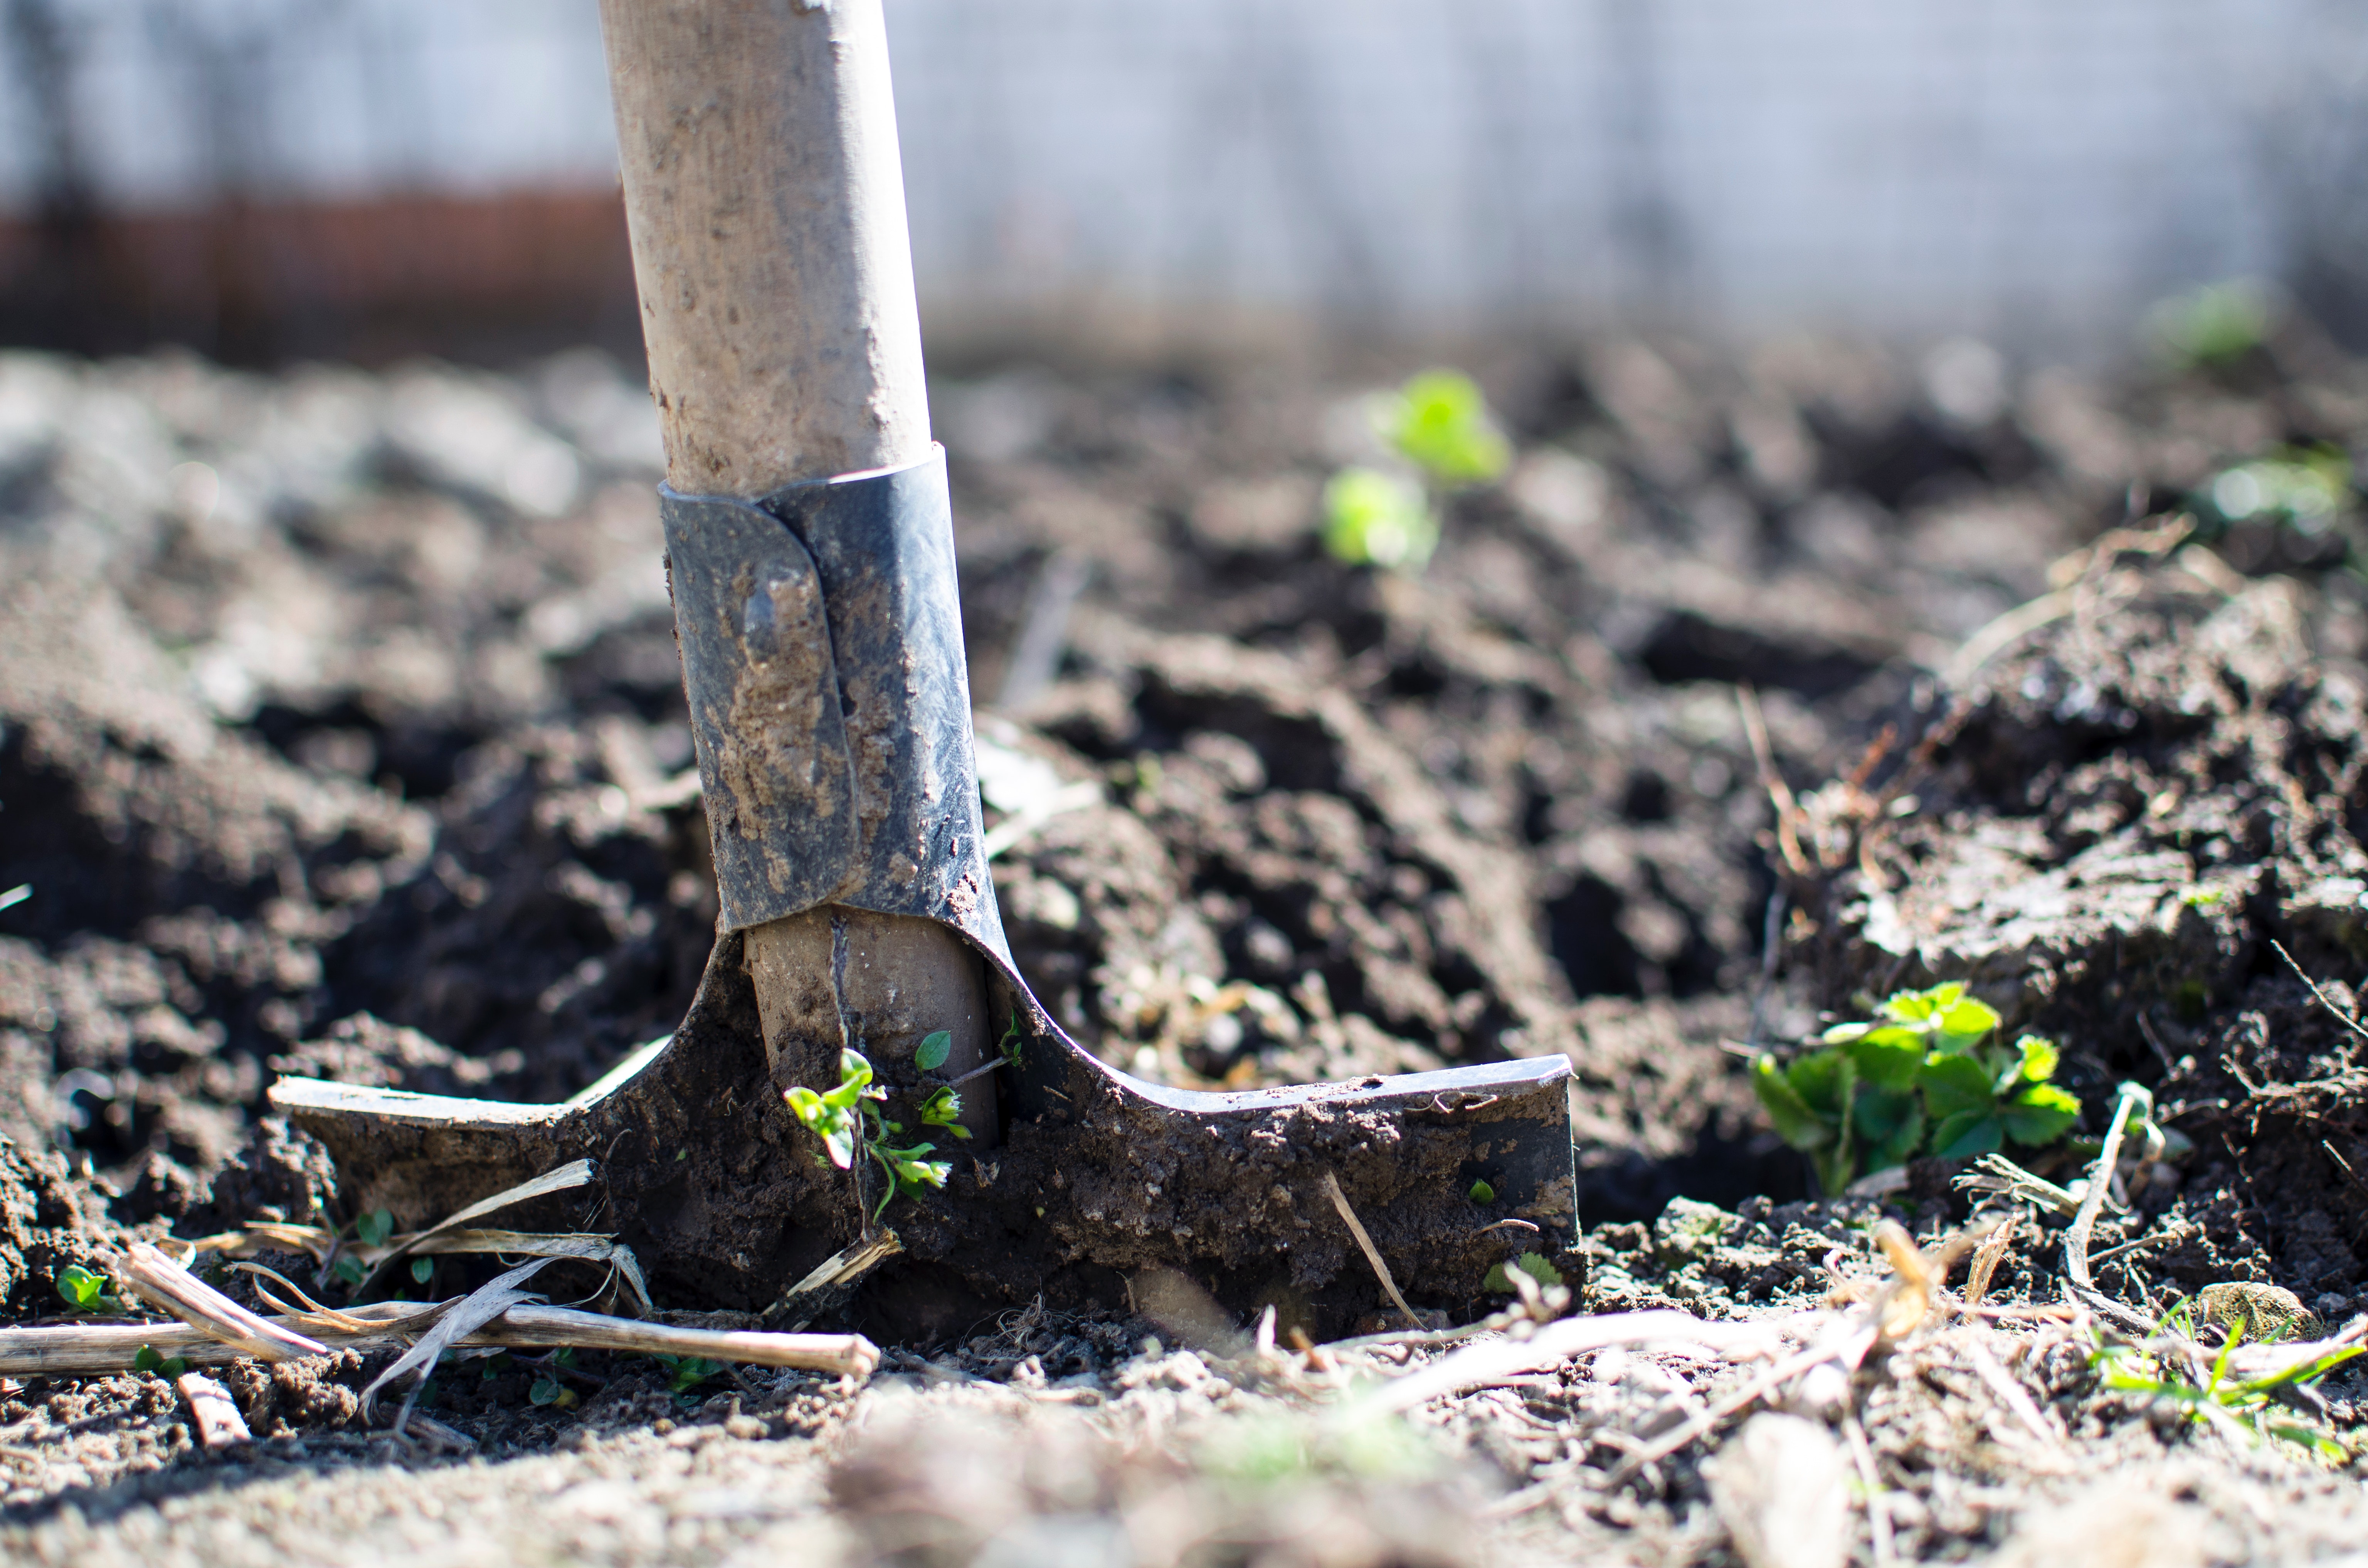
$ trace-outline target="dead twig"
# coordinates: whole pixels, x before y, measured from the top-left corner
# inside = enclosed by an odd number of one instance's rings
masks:
[[[458,1302],[451,1303],[426,1334],[362,1391],[360,1406],[365,1420],[369,1419],[378,1391],[409,1371],[421,1374],[405,1398],[393,1424],[398,1430],[404,1427],[422,1386],[440,1356],[464,1336],[484,1327],[510,1308],[532,1299],[520,1286],[552,1260],[537,1259],[504,1273]]]
[[[695,1330],[564,1308],[520,1305],[454,1342],[457,1346],[548,1346],[685,1355],[867,1378],[878,1363],[879,1350],[863,1335]],[[64,1376],[123,1371],[132,1367],[141,1348],[202,1366],[224,1363],[249,1353],[199,1328],[179,1324],[66,1324],[0,1329],[0,1375]],[[334,1330],[307,1319],[264,1320],[285,1331],[310,1325],[328,1349],[383,1350],[400,1347],[432,1327],[456,1301],[427,1303],[392,1301],[370,1304],[338,1315],[361,1325],[355,1331]]]
[[[2349,1029],[2364,1040],[2368,1040],[2368,1028],[2336,1006],[2316,981],[2308,975],[2283,945],[2274,938],[2271,938],[2271,945],[2292,971],[2306,985],[2322,1006]]]
[[[2133,1109],[2150,1114],[2153,1103],[2150,1092],[2134,1082],[2121,1084],[2114,1112],[2097,1161],[2090,1169],[2087,1187],[2064,1243],[2066,1269],[2076,1286],[2085,1291],[2095,1292],[2088,1254],[2095,1222],[2105,1199],[2124,1133]]]
[[[199,1372],[187,1372],[176,1380],[176,1387],[188,1404],[202,1446],[210,1451],[249,1443],[252,1436],[233,1400],[219,1382]]]
[[[1969,1267],[1965,1290],[1965,1310],[1970,1313],[1979,1312],[1994,1274],[2003,1259],[2020,1222],[2021,1213],[2018,1209],[2012,1210],[1984,1237]]]
[[[1861,1423],[1854,1413],[1845,1411],[1842,1419],[1844,1436],[1863,1491],[1870,1535],[1870,1554],[1875,1568],[1888,1568],[1896,1560],[1896,1546],[1884,1489]]]
[[[246,1354],[267,1361],[284,1361],[305,1356],[325,1354],[327,1347],[313,1339],[256,1315],[201,1280],[159,1249],[145,1243],[133,1243],[128,1249],[120,1276],[126,1288],[142,1300]]]
[[[1326,1191],[1357,1243],[1387,1294],[1415,1329],[1422,1329],[1428,1326],[1406,1301],[1384,1261],[1349,1202],[1334,1173],[1326,1171],[1322,1177]]]

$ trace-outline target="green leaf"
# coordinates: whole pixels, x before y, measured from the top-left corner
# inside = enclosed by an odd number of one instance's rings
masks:
[[[431,1259],[425,1257],[416,1257],[410,1261],[409,1271],[412,1278],[416,1282],[425,1285],[433,1275],[435,1266]]]
[[[1565,1286],[1565,1278],[1544,1257],[1534,1253],[1524,1253],[1508,1265],[1529,1275],[1544,1289]],[[1508,1264],[1499,1263],[1483,1278],[1483,1290],[1506,1293],[1513,1292],[1514,1287],[1507,1271]]]
[[[1789,1145],[1805,1152],[1823,1147],[1834,1140],[1834,1128],[1816,1112],[1793,1085],[1771,1055],[1763,1053],[1752,1062],[1751,1075],[1753,1086],[1774,1128]]]
[[[2029,1146],[2044,1145],[2062,1136],[2079,1119],[2080,1102],[2066,1091],[2051,1085],[2029,1085],[1999,1110],[2007,1132],[2018,1142]]]
[[[1880,1006],[1879,1012],[1899,1022],[1910,1024],[1924,1023],[1936,1018],[1962,998],[1965,989],[1963,982],[1945,982],[1923,991],[1896,993]]]
[[[2060,1062],[2060,1053],[2054,1042],[2039,1036],[2024,1035],[2016,1042],[2020,1062],[2019,1075],[2030,1084],[2042,1084],[2053,1077]]]
[[[1379,411],[1382,433],[1403,456],[1424,470],[1435,483],[1450,485],[1492,481],[1503,473],[1510,462],[1510,446],[1491,422],[1483,392],[1467,375],[1450,369],[1434,369],[1413,376]]]
[[[950,1086],[941,1086],[932,1093],[922,1105],[920,1118],[924,1125],[944,1128],[956,1132],[958,1136],[968,1137],[968,1131],[957,1126],[962,1105],[958,1092]]]
[[[669,1368],[670,1391],[678,1394],[687,1392],[722,1371],[723,1363],[694,1356],[679,1358],[661,1355],[655,1358]]]
[[[1936,1055],[1926,1064],[1920,1082],[1927,1110],[1938,1121],[1963,1114],[1987,1114],[1996,1099],[1991,1074],[1980,1062],[1964,1055]]]
[[[528,1392],[529,1402],[537,1406],[549,1406],[557,1402],[564,1391],[562,1384],[546,1371],[539,1375]]]
[[[95,1309],[107,1292],[107,1278],[79,1265],[69,1265],[56,1274],[54,1282],[58,1294],[67,1304],[79,1310]]]
[[[951,1030],[939,1030],[925,1036],[916,1047],[914,1059],[916,1068],[924,1073],[936,1071],[943,1066],[951,1055],[952,1045],[952,1036]]]
[[[1324,494],[1325,525],[1323,541],[1327,553],[1343,562],[1416,570],[1427,562],[1438,545],[1440,527],[1418,483],[1372,469],[1351,467],[1339,472],[1327,483]]]
[[[359,1257],[349,1253],[339,1254],[332,1271],[335,1277],[351,1287],[359,1287],[367,1278],[369,1272]]]
[[[852,1109],[866,1096],[874,1078],[872,1067],[866,1057],[852,1049],[846,1049],[842,1051],[839,1085],[820,1096],[825,1104],[839,1109]]]
[[[1853,1125],[1864,1146],[1863,1170],[1872,1172],[1905,1163],[1917,1151],[1927,1121],[1918,1097],[1911,1092],[1890,1092],[1873,1088],[1861,1088],[1853,1109]]]
[[[1484,1179],[1475,1179],[1467,1191],[1467,1197],[1471,1201],[1482,1205],[1490,1205],[1495,1202],[1497,1195],[1492,1186]]]
[[[925,1187],[941,1189],[951,1171],[950,1163],[915,1160],[898,1160],[892,1163],[899,1182],[912,1187]]]
[[[1937,1012],[1937,1019],[1941,1031],[1946,1035],[1971,1044],[1986,1037],[1997,1028],[2002,1021],[2000,1015],[1986,1004],[1973,997],[1960,997]]]
[[[1985,1153],[1997,1152],[2003,1144],[2003,1130],[1998,1117],[1987,1109],[1960,1112],[1941,1121],[1932,1134],[1932,1153],[1941,1159],[1967,1159]]]
[[[1927,1051],[1923,1040],[1911,1030],[1896,1027],[1877,1028],[1846,1047],[1861,1082],[1883,1090],[1904,1090],[1912,1087],[1924,1066]]]
[[[384,1245],[393,1230],[393,1219],[390,1210],[381,1208],[361,1216],[356,1222],[356,1237],[366,1246],[375,1247]]]
[[[1839,1129],[1856,1082],[1855,1066],[1846,1051],[1813,1051],[1796,1059],[1782,1071],[1786,1082],[1819,1120]]]
[[[151,1346],[142,1345],[134,1355],[133,1362],[134,1369],[170,1380],[177,1378],[187,1371],[188,1363],[184,1357],[165,1358]]]

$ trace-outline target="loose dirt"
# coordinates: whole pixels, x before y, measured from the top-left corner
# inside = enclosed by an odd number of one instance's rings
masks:
[[[1438,559],[1418,577],[1343,568],[1311,531],[1324,474],[1358,453],[1360,391],[1412,367],[1189,367],[1158,376],[1008,370],[938,389],[949,447],[990,826],[1029,821],[995,869],[1020,968],[1078,1040],[1144,1077],[1241,1087],[1567,1051],[1577,1069],[1584,1242],[1560,1261],[1579,1309],[1759,1321],[1864,1294],[1888,1276],[1869,1238],[1886,1215],[1930,1246],[1975,1221],[1961,1168],[1919,1163],[1890,1191],[1823,1201],[1754,1108],[1738,1045],[1792,1042],[1898,986],[1965,977],[2016,1026],[2054,1034],[2095,1137],[2115,1082],[2142,1081],[2189,1152],[2132,1169],[2128,1209],[2097,1226],[2098,1289],[2146,1318],[2208,1284],[2278,1286],[2331,1328],[2368,1305],[2358,1241],[2368,1203],[2357,992],[2368,957],[2362,704],[2368,598],[2324,529],[2168,526],[2214,472],[2289,441],[2356,442],[2368,428],[2368,372],[2299,335],[2229,369],[2099,384],[2047,370],[1983,418],[1928,396],[1911,362],[1830,344],[1780,344],[1742,358],[1624,340],[1478,363],[1522,455],[1507,483],[1456,499]],[[30,886],[0,921],[0,1300],[11,1323],[58,1319],[57,1270],[256,1218],[351,1220],[324,1152],[259,1112],[276,1074],[518,1099],[563,1099],[684,1015],[717,915],[659,557],[646,404],[618,367],[576,355],[506,378],[438,368],[240,375],[175,357],[99,365],[0,356],[0,889]],[[367,1426],[356,1395],[384,1358],[225,1370],[257,1442],[205,1455],[169,1382],[148,1374],[0,1383],[0,1540],[45,1562],[405,1561],[1457,1563],[1618,1553],[1640,1563],[1768,1559],[1768,1472],[1821,1477],[1852,1560],[2146,1561],[2301,1561],[2359,1536],[2351,1461],[2210,1426],[2100,1377],[2093,1314],[2062,1303],[2061,1218],[2021,1216],[1977,1318],[1940,1312],[1917,1334],[1609,1483],[1626,1460],[1762,1370],[1699,1345],[1602,1349],[1371,1422],[1342,1418],[1355,1390],[1449,1353],[1407,1343],[1301,1352],[1178,1303],[864,1323],[898,1345],[867,1388],[768,1373],[695,1380],[642,1358],[475,1358],[441,1368],[427,1408],[474,1447],[447,1453]],[[1778,820],[1737,696],[1748,686],[1802,816]],[[2362,1393],[2339,1370],[2305,1414],[2349,1453]]]

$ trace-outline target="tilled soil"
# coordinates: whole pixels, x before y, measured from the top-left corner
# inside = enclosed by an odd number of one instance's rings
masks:
[[[1967,1221],[1951,1170],[1918,1167],[1903,1191],[1824,1204],[1754,1110],[1736,1041],[1783,1042],[1898,985],[1964,977],[2018,1024],[2055,1033],[2094,1123],[2120,1077],[2142,1080],[2193,1149],[2098,1231],[2099,1287],[2149,1315],[2203,1283],[2277,1283],[2334,1324],[2368,1299],[2355,1244],[2368,1197],[2353,985],[2368,955],[2360,704],[2368,599],[2323,534],[2238,528],[2201,554],[2160,525],[2215,470],[2278,445],[2368,433],[2368,374],[2299,335],[2228,369],[2100,387],[2052,371],[1973,407],[1943,369],[1827,344],[1779,344],[1740,358],[1627,340],[1480,364],[1522,454],[1506,483],[1456,498],[1439,557],[1418,576],[1342,567],[1311,530],[1323,475],[1359,449],[1360,377],[1343,368],[1196,367],[1156,377],[1014,370],[940,387],[991,825],[1062,785],[1087,784],[995,863],[1020,968],[1077,1040],[1142,1076],[1236,1087],[1567,1051],[1577,1067],[1588,1310],[1677,1307],[1714,1320],[1800,1310],[1869,1270],[1867,1228],[1884,1209],[1929,1242]],[[564,1098],[683,1015],[716,918],[656,540],[654,423],[618,367],[578,354],[506,378],[438,368],[237,375],[176,357],[103,365],[0,357],[0,888],[31,887],[0,920],[0,1285],[9,1321],[56,1317],[58,1268],[256,1217],[346,1219],[322,1152],[259,1113],[275,1074],[536,1101]],[[1349,1382],[1438,1354],[1423,1347],[1297,1355],[1145,1321],[1031,1312],[905,1346],[866,1391],[768,1374],[675,1393],[652,1362],[587,1357],[575,1403],[535,1406],[524,1365],[466,1360],[440,1373],[434,1409],[478,1447],[465,1459],[407,1448],[360,1420],[361,1360],[225,1375],[260,1441],[228,1460],[197,1454],[170,1384],[144,1374],[0,1387],[7,1534],[43,1559],[700,1561],[797,1549],[821,1561],[1457,1562],[1602,1551],[1668,1562],[1749,1551],[1750,1511],[1700,1445],[1607,1488],[1621,1455],[1753,1374],[1708,1354],[1611,1351],[1431,1406],[1371,1441],[1324,1423]],[[2096,1381],[2085,1318],[1938,1326],[1863,1365],[1841,1404],[1786,1394],[1804,1422],[1851,1436],[1856,1554],[2044,1560],[2102,1510],[2155,1562],[2301,1557],[2358,1528],[2353,1483],[2287,1446],[2201,1433]],[[2057,1301],[2053,1233],[2025,1229],[1989,1300]],[[1778,821],[1743,719],[1748,686],[1804,815]],[[2086,1496],[2109,1464],[2136,1490]]]

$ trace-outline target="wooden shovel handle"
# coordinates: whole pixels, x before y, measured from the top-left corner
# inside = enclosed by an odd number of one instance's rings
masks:
[[[928,456],[930,435],[882,0],[603,0],[600,7],[617,119],[622,182],[654,396],[660,413],[670,485],[685,494],[757,498],[790,483],[909,464]]]
[[[686,494],[758,499],[790,484],[909,465],[929,456],[930,433],[882,0],[602,0],[601,12],[619,135],[620,168],[654,397],[660,414],[670,486]],[[989,1037],[980,962],[956,933],[930,920],[824,907],[750,929],[747,949],[768,1051],[827,1076],[844,1042],[894,1059],[939,1028],[955,1037],[944,1071],[956,1075],[985,1061]],[[965,1093],[963,1119],[981,1147],[995,1141],[994,1085]]]

